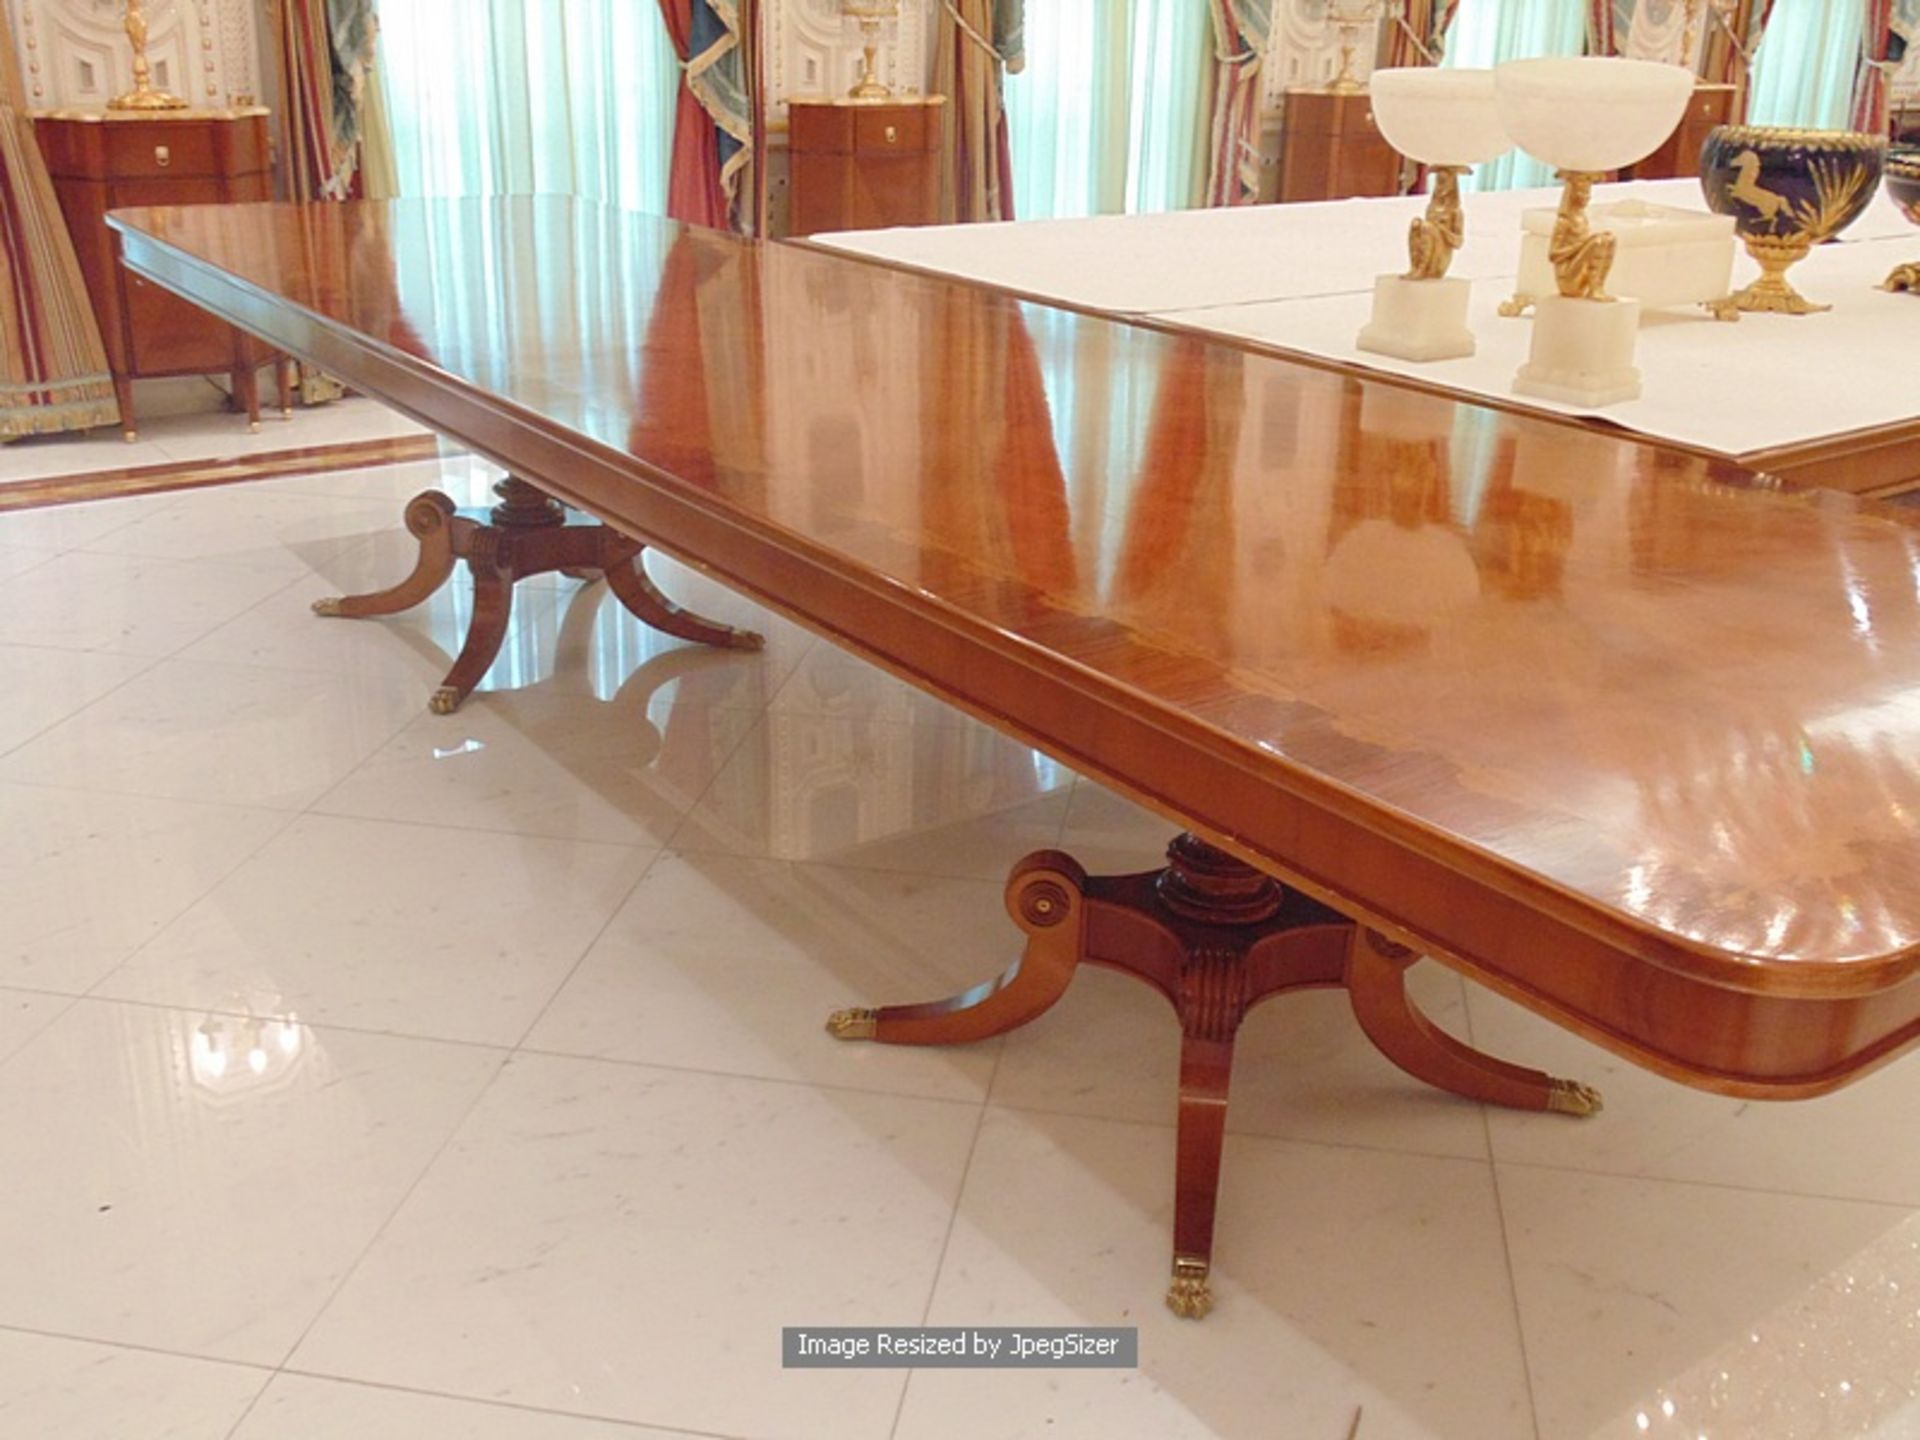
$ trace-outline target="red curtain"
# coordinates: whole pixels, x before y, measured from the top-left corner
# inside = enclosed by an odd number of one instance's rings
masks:
[[[1904,46],[1894,27],[1895,0],[1866,0],[1866,16],[1862,42],[1862,54],[1856,74],[1853,102],[1852,125],[1855,130],[1883,135],[1889,129],[1888,83],[1890,72],[1899,65],[1896,47]]]
[[[722,184],[717,132],[712,120],[698,100],[683,74],[678,91],[668,198],[668,216],[684,222],[719,229],[731,228],[729,209]],[[691,56],[692,0],[659,0],[661,12],[677,56],[684,66]]]
[[[1619,54],[1619,38],[1616,32],[1614,0],[1587,0],[1587,54],[1597,56],[1613,56]]]

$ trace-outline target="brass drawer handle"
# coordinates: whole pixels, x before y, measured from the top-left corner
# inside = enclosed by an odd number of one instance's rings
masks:
[[[170,167],[171,159],[170,148],[165,145],[157,145],[154,151],[154,158],[157,165],[162,168]]]
[[[884,135],[886,143],[890,145],[897,143],[898,137],[898,131],[896,126],[892,125],[888,125],[885,129]]]

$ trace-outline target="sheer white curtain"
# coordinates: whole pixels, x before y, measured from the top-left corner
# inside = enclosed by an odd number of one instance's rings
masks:
[[[1749,110],[1750,123],[1819,128],[1847,128],[1866,7],[1862,0],[1777,0],[1755,59]]]
[[[1586,33],[1586,7],[1575,0],[1462,0],[1448,36],[1442,64],[1464,68],[1487,68],[1508,60],[1583,53]],[[1476,169],[1463,183],[1465,188],[1481,190],[1506,189],[1551,184],[1552,168],[1518,150]]]
[[[571,193],[627,208],[664,213],[679,71],[656,0],[405,0],[381,7],[382,77],[391,117],[400,194]]]
[[[1007,78],[1005,88],[1017,218],[1023,219],[1182,208],[1199,203],[1204,117],[1200,111],[1212,17],[1204,0],[1037,0],[1026,9],[1026,69]]]

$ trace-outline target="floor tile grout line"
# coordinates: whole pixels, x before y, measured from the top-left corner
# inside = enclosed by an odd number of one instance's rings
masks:
[[[289,830],[300,817],[299,812],[266,812],[284,815],[282,823],[269,829],[259,844],[249,849],[168,919],[159,925],[116,964],[100,975],[89,985],[80,998],[109,1000],[115,997],[99,995],[99,988],[121,972],[171,929],[210,898],[217,890]]]
[[[278,1369],[272,1378],[304,1379],[481,1406],[511,1412],[614,1425],[635,1430],[637,1440],[645,1440],[646,1436],[684,1435],[702,1440],[744,1440],[730,1433],[677,1426],[669,1427],[592,1412],[558,1409],[517,1402],[362,1378],[289,1366]]]
[[[160,1356],[167,1358],[260,1371],[269,1380],[277,1368],[268,1362],[244,1360],[132,1341],[102,1337],[0,1321],[0,1334],[12,1333]]]
[[[988,1113],[988,1106],[984,1098],[978,1106],[966,1156],[956,1181],[948,1221],[939,1250],[931,1270],[926,1297],[920,1313],[920,1326],[928,1326],[960,1216],[962,1205]],[[897,1440],[915,1372],[911,1367],[903,1379],[889,1430],[889,1440]],[[987,1087],[989,1096],[1005,1050],[1004,1042],[996,1052]]]
[[[1775,1197],[1784,1199],[1868,1206],[1920,1215],[1920,1200],[1906,1201],[1823,1193],[1691,1178],[1595,1170],[1575,1165],[1525,1160],[1503,1159],[1496,1156],[1492,1164],[1499,1168],[1662,1186],[1675,1186],[1733,1194]]]
[[[1543,1440],[1542,1422],[1535,1378],[1535,1363],[1528,1340],[1498,1162],[1494,1154],[1493,1123],[1488,1104],[1480,1102],[1479,1107],[1488,1171],[1515,1329],[1534,1440]],[[1479,1049],[1465,977],[1460,975],[1462,1024],[1466,1044]]]
[[[343,1267],[339,1278],[312,1312],[309,1320],[272,1369],[276,1376],[284,1372],[288,1364],[367,1260],[394,1222],[463,1131],[477,1110],[496,1087],[512,1059],[511,1052],[501,1050],[485,1082],[478,1086],[471,1100],[451,1122],[440,1142],[426,1158],[385,1216],[350,1262]]]
[[[56,728],[109,698],[165,662],[165,657],[149,659],[145,657],[132,656],[124,658],[145,662],[104,691],[72,710],[54,719],[12,745],[0,748],[0,761],[38,740]],[[112,652],[85,651],[60,653],[95,654],[112,654]]]

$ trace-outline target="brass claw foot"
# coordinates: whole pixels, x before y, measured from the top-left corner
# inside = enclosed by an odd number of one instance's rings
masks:
[[[430,698],[429,707],[431,712],[438,715],[449,715],[455,713],[462,703],[463,692],[455,686],[443,686],[436,689]]]
[[[1597,1089],[1577,1081],[1556,1078],[1552,1080],[1547,1106],[1550,1112],[1585,1118],[1595,1115],[1604,1108],[1603,1097]]]
[[[826,1023],[826,1030],[836,1038],[842,1040],[874,1039],[877,1029],[877,1010],[870,1008],[848,1008],[832,1012]]]
[[[319,616],[336,617],[341,616],[343,612],[342,607],[343,597],[325,597],[313,601],[311,607],[313,613]]]
[[[1208,1281],[1209,1267],[1207,1262],[1190,1257],[1176,1257],[1173,1267],[1173,1277],[1166,1295],[1166,1305],[1179,1318],[1200,1320],[1212,1310],[1214,1302]]]
[[[1890,292],[1899,292],[1903,291],[1920,294],[1920,262],[1899,265],[1891,272],[1881,288]]]

